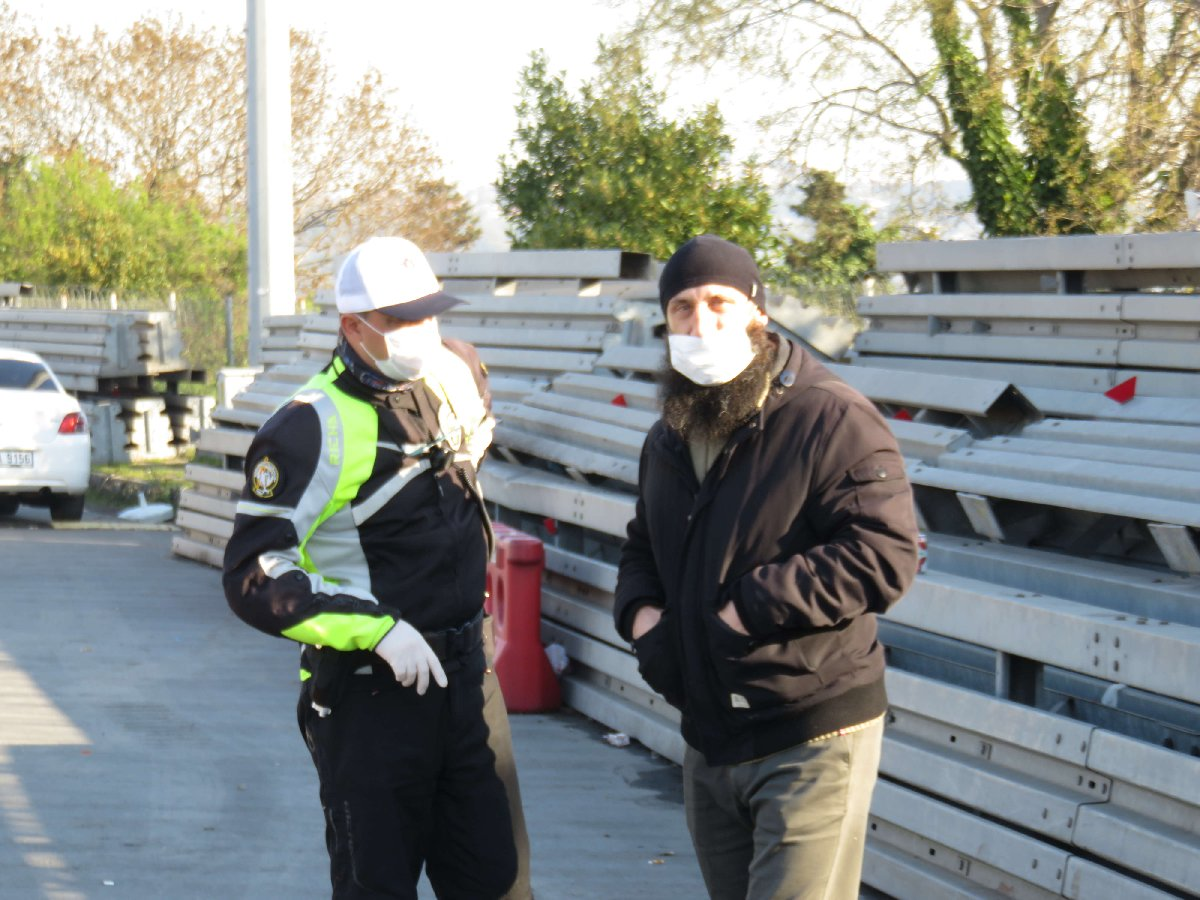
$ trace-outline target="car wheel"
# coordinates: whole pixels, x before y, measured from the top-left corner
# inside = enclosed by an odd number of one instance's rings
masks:
[[[59,495],[52,498],[50,506],[50,513],[52,521],[79,521],[82,517],[85,501],[85,495]]]
[[[0,496],[0,516],[10,516],[16,513],[19,506],[19,501],[17,497],[13,496]]]

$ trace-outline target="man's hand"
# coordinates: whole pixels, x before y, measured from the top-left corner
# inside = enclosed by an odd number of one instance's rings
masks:
[[[406,622],[401,620],[379,641],[374,650],[393,670],[396,680],[405,687],[413,686],[415,680],[418,695],[423,695],[427,690],[431,674],[436,682],[444,689],[447,685],[447,678],[436,655],[419,632]]]
[[[722,622],[734,631],[740,634],[749,636],[749,632],[744,626],[736,607],[733,601],[730,601],[718,611],[718,616]]]
[[[645,605],[640,608],[636,614],[631,629],[631,635],[634,640],[639,638],[657,625],[662,615],[662,609],[655,606]]]

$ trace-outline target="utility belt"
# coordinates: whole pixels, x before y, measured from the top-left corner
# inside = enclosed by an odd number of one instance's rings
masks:
[[[395,683],[395,676],[389,665],[375,653],[367,651],[342,652],[326,648],[310,652],[314,663],[311,676],[304,685],[314,706],[330,710],[335,706],[345,690],[359,678],[374,685],[377,680],[387,687]],[[421,633],[448,675],[460,669],[465,661],[483,645],[485,630],[485,617],[482,608],[472,619],[457,627]]]

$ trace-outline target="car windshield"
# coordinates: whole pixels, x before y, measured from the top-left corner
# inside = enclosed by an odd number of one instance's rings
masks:
[[[57,391],[58,389],[48,369],[41,363],[27,360],[9,359],[0,359],[0,389],[11,389],[37,391]]]

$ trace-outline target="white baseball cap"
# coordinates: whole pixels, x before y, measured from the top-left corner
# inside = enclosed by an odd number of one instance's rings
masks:
[[[398,237],[372,237],[352,250],[340,266],[335,285],[336,306],[340,313],[360,313],[375,310],[404,321],[418,321],[438,314],[464,301],[441,292],[438,281],[423,253],[411,241]]]

